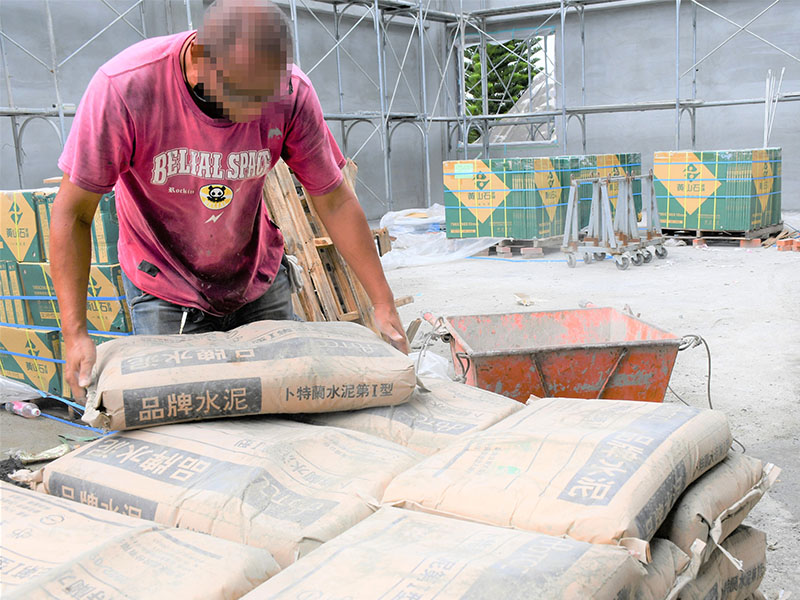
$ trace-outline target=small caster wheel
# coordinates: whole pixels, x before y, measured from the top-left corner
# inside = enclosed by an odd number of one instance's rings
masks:
[[[638,251],[634,253],[633,253],[631,257],[631,261],[634,266],[640,266],[645,263],[644,262],[644,257],[642,253]]]
[[[592,255],[589,253],[584,253],[583,256],[583,260],[585,263],[586,264],[591,264],[592,262]]]
[[[662,246],[659,246],[655,248],[655,254],[657,258],[662,259],[666,258],[668,253],[667,249]]]
[[[575,268],[577,263],[576,258],[574,254],[567,254],[566,258],[567,262],[567,265],[571,268]]]
[[[617,268],[621,270],[627,270],[630,265],[630,260],[628,256],[623,255],[616,258],[615,261]]]
[[[605,260],[606,256],[606,252],[596,252],[592,254],[594,255],[593,256],[596,261],[601,261]]]
[[[653,253],[648,249],[646,249],[642,251],[642,252],[644,263],[649,263],[651,262],[653,258]]]

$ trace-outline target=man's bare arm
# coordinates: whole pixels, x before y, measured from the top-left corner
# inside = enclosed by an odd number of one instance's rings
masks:
[[[363,285],[373,304],[376,322],[384,335],[388,337],[393,345],[405,353],[410,351],[394,302],[394,297],[385,277],[369,226],[364,213],[353,191],[344,180],[341,185],[328,194],[310,197],[314,206],[335,245]]]
[[[91,255],[91,224],[101,195],[84,190],[71,182],[65,173],[52,208],[50,230],[50,243],[51,271],[56,294],[58,298],[62,330],[66,352],[65,377],[76,399],[83,399],[85,395],[84,389],[89,383],[89,377],[96,358],[95,345],[88,336],[86,321],[87,290]]]

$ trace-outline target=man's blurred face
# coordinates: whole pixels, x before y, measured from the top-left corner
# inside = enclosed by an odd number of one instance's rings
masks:
[[[223,58],[202,57],[199,62],[199,71],[198,76],[203,85],[206,95],[221,105],[222,111],[229,120],[240,123],[258,119],[266,103],[276,100],[279,96],[288,94],[289,88],[289,70],[284,57],[258,58],[238,47],[233,47]]]

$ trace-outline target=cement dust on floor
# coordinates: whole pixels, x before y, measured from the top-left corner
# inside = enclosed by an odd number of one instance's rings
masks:
[[[414,303],[398,309],[405,325],[427,311],[439,316],[573,309],[583,302],[623,309],[627,304],[642,320],[676,335],[699,334],[709,343],[712,357],[712,406],[727,413],[734,436],[745,446],[749,454],[782,467],[780,480],[747,519],[748,523],[766,531],[768,539],[768,570],[761,589],[770,598],[777,598],[781,590],[800,592],[800,452],[800,253],[763,249],[711,246],[707,248],[670,247],[668,258],[620,272],[610,260],[569,269],[565,262],[545,262],[564,259],[558,251],[549,250],[542,261],[473,258],[439,265],[393,270],[386,274],[396,296],[413,295]],[[671,387],[692,406],[706,407],[707,355],[702,346],[679,353],[672,375]],[[535,302],[531,307],[518,305],[514,293],[528,294]],[[446,357],[450,349],[439,341],[431,349]],[[416,338],[417,346],[430,327],[425,322]],[[666,402],[676,402],[675,396],[668,392]]]

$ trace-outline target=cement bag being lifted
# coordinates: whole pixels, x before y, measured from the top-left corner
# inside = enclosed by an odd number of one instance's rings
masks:
[[[524,405],[514,400],[468,385],[436,379],[423,379],[423,387],[418,387],[407,403],[390,407],[376,407],[355,411],[302,415],[297,417],[304,422],[356,430],[389,440],[427,455],[435,453],[466,434],[484,429],[498,422],[516,411],[523,409]]]
[[[189,531],[174,529],[40,494],[0,482],[2,509],[3,542],[0,548],[0,595],[7,600],[118,598],[149,600],[156,598],[169,598],[215,600],[235,600],[279,571],[278,566],[268,552]]]
[[[468,436],[421,462],[392,481],[383,497],[385,503],[497,525],[512,527],[558,536],[565,535],[591,543],[622,544],[643,561],[649,560],[647,544],[687,485],[725,456],[732,441],[727,421],[723,413],[680,406],[628,401],[551,399],[538,401],[484,431]]]
[[[706,473],[690,486],[677,502],[658,532],[657,536],[669,539],[689,555],[695,538],[706,544],[701,560],[705,561],[720,543],[737,528],[778,477],[780,469],[771,464],[764,465],[760,460],[745,455],[730,453],[726,459]]]
[[[533,533],[506,529],[387,507],[328,543],[245,596],[246,600],[293,600],[303,598],[385,598],[427,600],[439,599],[514,600],[531,598],[581,600],[616,600],[620,598],[633,598],[642,576],[642,567],[622,548],[595,545]]]
[[[261,321],[240,327],[229,332],[164,336],[133,336],[107,342],[98,346],[96,366],[83,420],[93,426],[119,430],[227,416],[347,410],[403,403],[412,394],[416,381],[412,361],[370,330],[354,323],[336,322]]]
[[[372,514],[389,480],[422,458],[420,454],[359,432],[300,424],[275,418],[262,417],[159,427],[109,436],[88,444],[48,465],[31,476],[38,489],[54,495],[115,510],[168,525],[186,528],[269,550],[282,568]]]
[[[712,554],[708,562],[702,566],[697,577],[681,590],[677,596],[678,600],[705,600],[711,598],[718,600],[746,600],[756,593],[766,571],[766,534],[756,529],[741,525],[721,544],[721,548],[741,561],[742,567],[740,571],[718,547]]]

